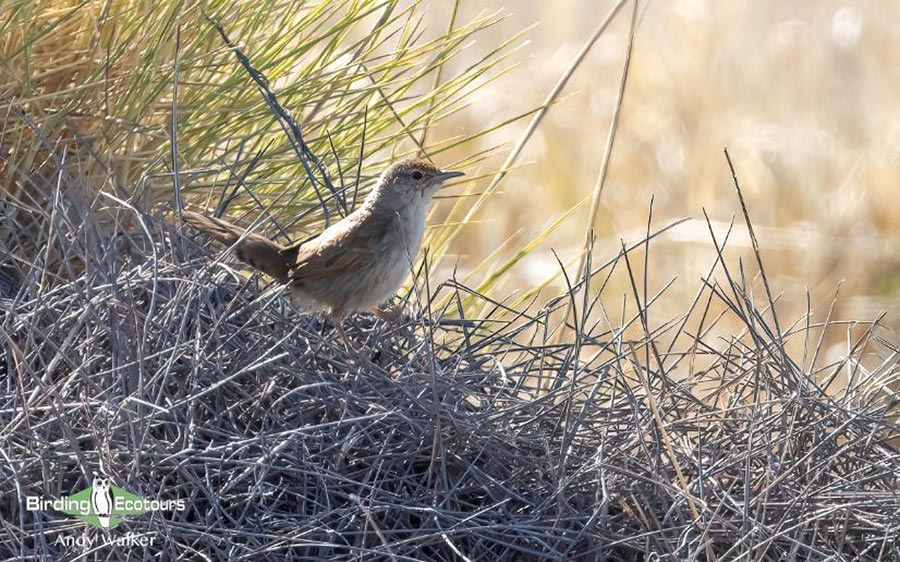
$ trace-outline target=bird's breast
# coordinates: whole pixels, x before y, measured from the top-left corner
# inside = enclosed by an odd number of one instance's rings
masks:
[[[416,202],[404,209],[396,212],[394,216],[395,228],[399,232],[402,242],[397,249],[402,253],[399,259],[403,259],[408,268],[415,261],[423,239],[427,209],[427,204]]]
[[[393,295],[413,269],[423,238],[427,208],[414,207],[400,211],[393,211],[388,215],[383,216],[382,219],[387,219],[389,226],[386,230],[386,235],[379,240],[376,265],[370,272],[369,283],[374,293],[378,294],[380,299],[386,299]]]

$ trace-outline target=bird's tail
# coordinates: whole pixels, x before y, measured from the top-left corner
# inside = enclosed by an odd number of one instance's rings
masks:
[[[246,230],[220,219],[203,215],[192,211],[185,211],[183,215],[185,223],[193,228],[211,236],[223,244],[230,246],[234,244]]]
[[[184,216],[185,223],[193,228],[209,235],[218,241],[228,246],[235,246],[234,250],[238,259],[284,283],[288,281],[291,265],[290,252],[285,252],[285,248],[275,242],[257,234],[249,234],[245,236],[245,229],[220,219],[203,215],[195,212],[185,211]]]

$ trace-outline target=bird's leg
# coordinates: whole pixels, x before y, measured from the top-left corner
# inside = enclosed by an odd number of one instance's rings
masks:
[[[354,346],[351,343],[342,326],[340,322],[335,325],[336,329],[341,339],[344,346],[347,350],[354,350]]]
[[[365,345],[359,346],[353,344],[345,332],[342,326],[343,314],[336,314],[332,312],[329,316],[329,320],[334,326],[338,334],[349,357],[355,362],[361,362],[369,360],[366,350]]]
[[[342,323],[344,315],[338,311],[338,312],[333,311],[328,316],[329,320],[335,328],[346,349],[350,351],[355,351],[355,347],[351,343],[343,328]]]

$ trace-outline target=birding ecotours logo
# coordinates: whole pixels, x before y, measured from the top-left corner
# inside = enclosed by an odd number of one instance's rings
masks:
[[[54,510],[73,516],[98,529],[111,529],[125,521],[127,517],[139,515],[152,511],[164,511],[183,510],[187,507],[184,499],[168,500],[148,500],[113,485],[107,476],[94,473],[91,486],[69,496],[49,501],[36,496],[26,496],[26,511],[47,511]]]

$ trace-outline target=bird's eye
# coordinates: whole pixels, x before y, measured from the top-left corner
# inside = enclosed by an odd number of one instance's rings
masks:
[[[417,170],[412,173],[412,178],[415,180],[420,180],[424,177],[422,172]]]

